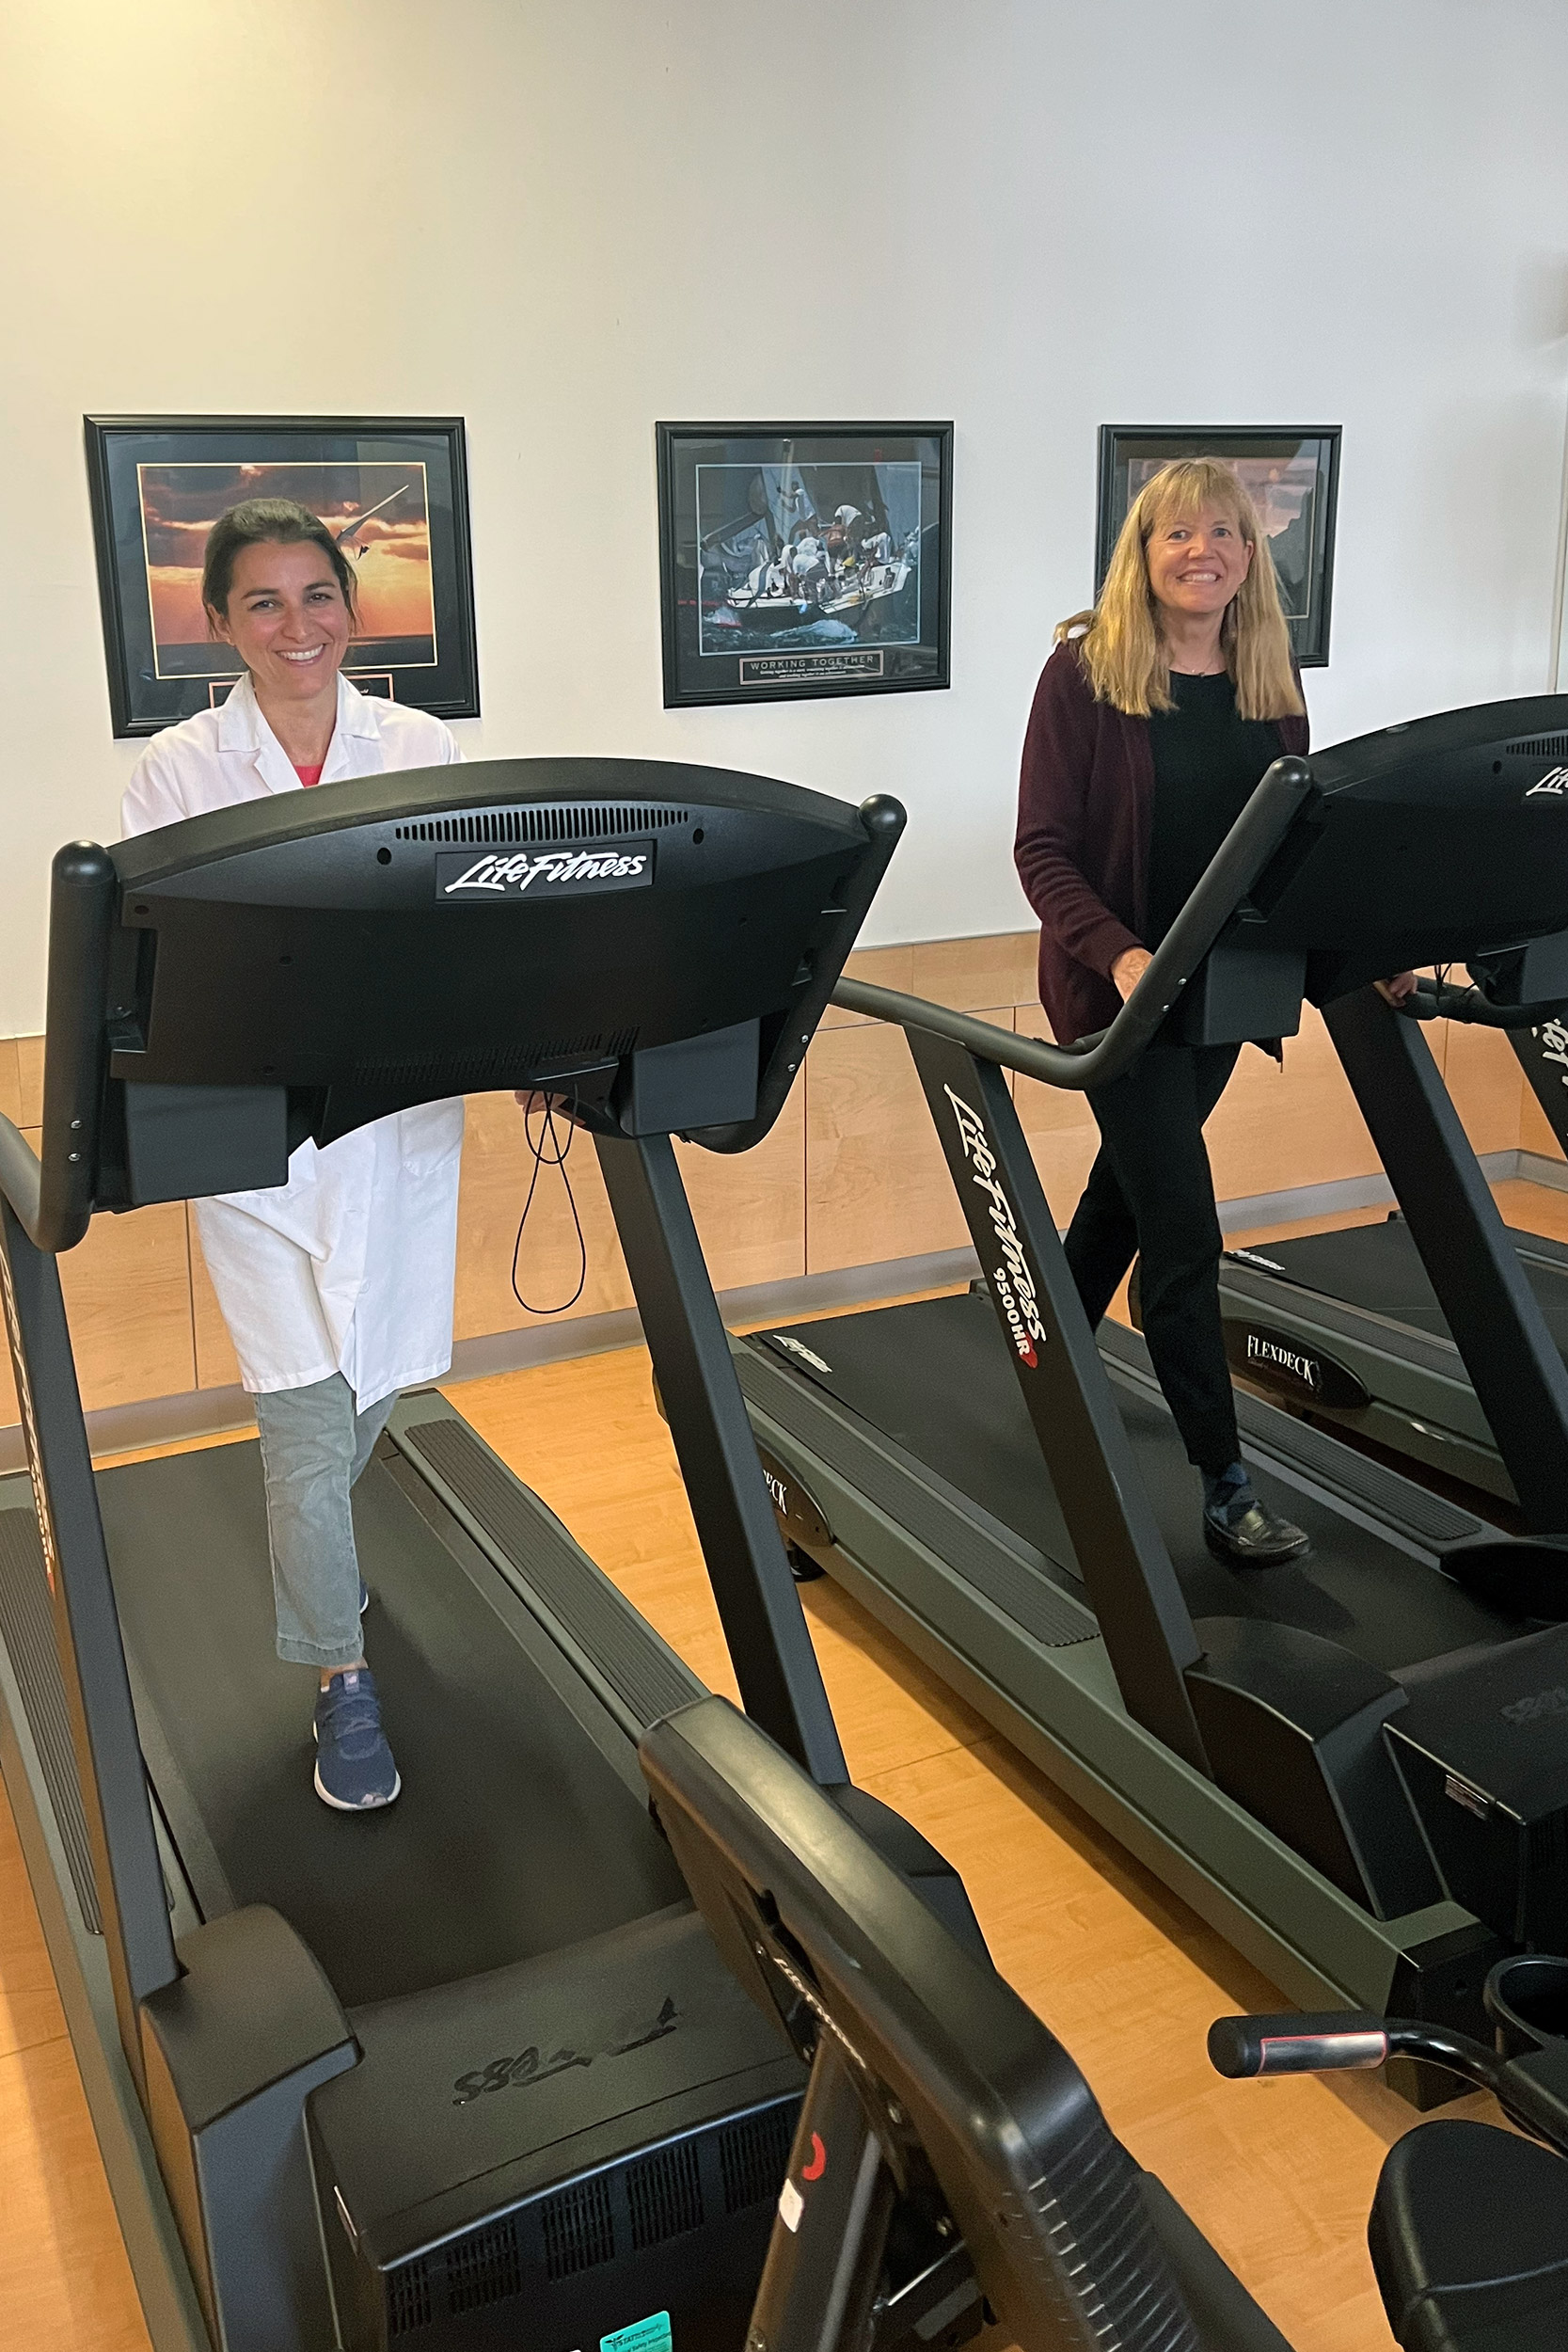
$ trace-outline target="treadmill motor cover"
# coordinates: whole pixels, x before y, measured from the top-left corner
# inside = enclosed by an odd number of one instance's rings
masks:
[[[756,2013],[694,1913],[681,1908],[571,1948],[353,2014],[362,2061],[309,2098],[309,2137],[337,2304],[351,2352],[399,2344],[483,2348],[588,2345],[657,2311],[670,2311],[675,2344],[695,2352],[730,2352],[741,2342],[800,2104],[800,2070],[776,2029]]]
[[[1401,1673],[1409,1703],[1385,1724],[1384,1732],[1438,1868],[1454,1900],[1512,1944],[1552,1952],[1568,1948],[1568,1624],[1507,1644],[1481,1659],[1469,1652]]]

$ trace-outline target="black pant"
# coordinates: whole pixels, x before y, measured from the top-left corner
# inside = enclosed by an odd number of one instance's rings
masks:
[[[1240,1048],[1156,1043],[1125,1076],[1087,1095],[1103,1140],[1065,1240],[1066,1254],[1091,1327],[1098,1326],[1137,1253],[1142,1324],[1155,1371],[1192,1462],[1207,1475],[1216,1476],[1240,1457],[1234,1401],[1223,1339],[1217,1279],[1221,1235],[1202,1128],[1234,1070]]]

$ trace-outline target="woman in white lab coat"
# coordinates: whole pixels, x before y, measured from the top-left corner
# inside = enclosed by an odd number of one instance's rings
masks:
[[[451,1363],[462,1102],[436,1103],[377,1120],[320,1151],[309,1140],[293,1154],[285,1185],[196,1203],[201,1246],[259,1419],[280,1657],[317,1669],[315,1790],[329,1806],[356,1811],[391,1803],[401,1787],[365,1655],[360,1620],[366,1598],[355,1549],[349,1494],[404,1385],[437,1377]],[[137,763],[123,801],[122,831],[134,834],[218,807],[379,771],[448,763],[460,757],[452,734],[434,716],[362,695],[340,674],[355,626],[353,570],[324,524],[292,501],[252,500],[224,514],[207,538],[201,593],[213,632],[234,646],[246,672],[225,704],[157,735]]]

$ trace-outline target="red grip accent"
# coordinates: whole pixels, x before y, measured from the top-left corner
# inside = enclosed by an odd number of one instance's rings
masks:
[[[826,2168],[826,2150],[820,2136],[813,2131],[812,2137],[812,2161],[801,2168],[801,2180],[814,2182],[822,2177]]]

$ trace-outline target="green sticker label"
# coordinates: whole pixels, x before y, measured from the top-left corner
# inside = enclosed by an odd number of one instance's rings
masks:
[[[604,2336],[600,2339],[600,2352],[673,2352],[673,2340],[669,2312],[660,2312]]]

